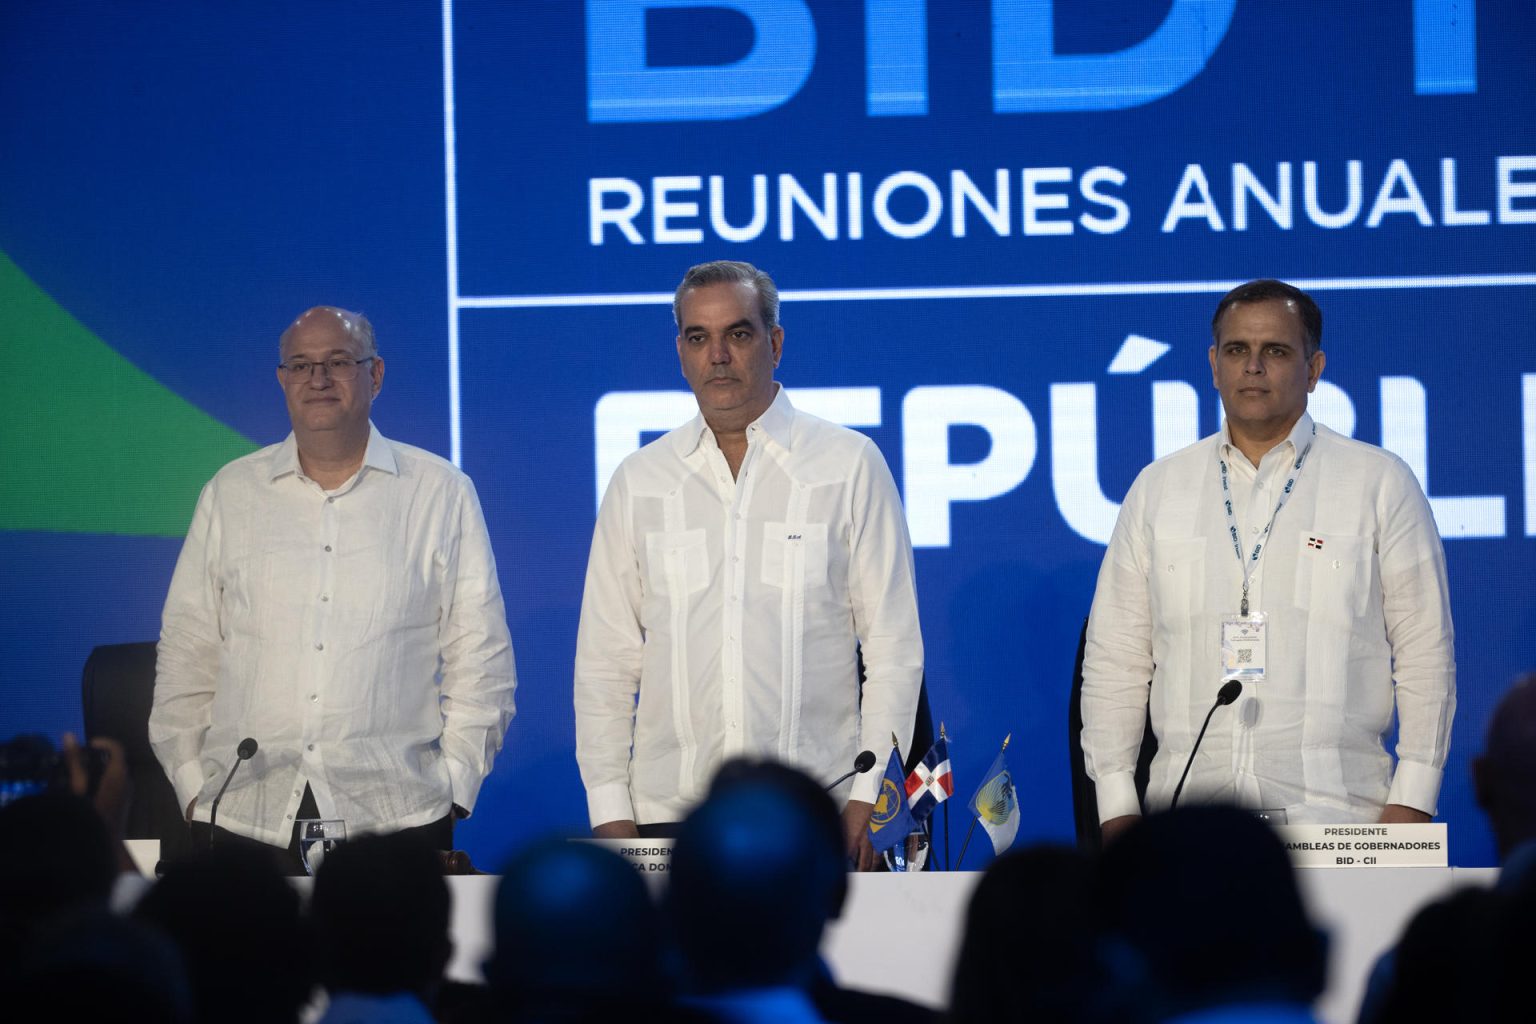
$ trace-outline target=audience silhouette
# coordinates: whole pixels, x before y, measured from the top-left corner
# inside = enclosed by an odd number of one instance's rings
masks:
[[[1098,891],[1107,963],[1123,1002],[1157,1021],[1199,1020],[1204,1024],[1226,1021],[1311,1021],[1310,1005],[1324,991],[1327,939],[1307,918],[1287,853],[1273,829],[1246,811],[1231,807],[1197,806],[1154,815],[1137,823],[1103,852]]]
[[[270,1024],[296,1021],[310,994],[313,982],[309,933],[300,913],[300,897],[271,857],[262,851],[223,845],[167,866],[164,876],[142,897],[133,916],[158,927],[178,945],[190,976],[196,1020],[208,1024]]]
[[[319,979],[330,999],[321,1024],[375,1023],[426,1024],[452,950],[450,897],[439,854],[418,834],[403,832],[359,837],[327,854],[316,875],[310,908]]]

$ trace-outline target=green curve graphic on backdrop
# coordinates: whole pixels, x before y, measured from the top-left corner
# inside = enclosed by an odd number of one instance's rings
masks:
[[[83,326],[32,282],[4,253],[0,253],[0,530],[61,532],[183,537],[201,487],[224,463],[256,449],[257,445],[164,387]]]

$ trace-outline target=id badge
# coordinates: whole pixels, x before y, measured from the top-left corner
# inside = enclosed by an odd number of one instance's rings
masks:
[[[1235,677],[1252,683],[1264,679],[1266,668],[1267,626],[1267,613],[1260,612],[1249,616],[1230,614],[1223,618],[1221,625],[1221,673],[1224,678]]]

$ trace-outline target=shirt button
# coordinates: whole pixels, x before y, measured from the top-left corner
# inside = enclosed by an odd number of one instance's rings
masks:
[[[1250,528],[1250,533],[1255,535],[1260,532],[1260,528],[1255,525]]]
[[[328,504],[333,504],[336,499],[333,497],[328,497],[326,500]]]
[[[1169,564],[1166,568],[1168,573],[1175,573],[1175,565]]]
[[[290,820],[294,819],[292,814],[288,814],[284,816],[286,820]]]
[[[324,551],[328,552],[332,552],[332,545],[324,545]]]
[[[317,651],[324,651],[324,643],[316,642],[313,648]]]
[[[295,796],[301,796],[301,791],[297,789],[296,788],[293,792],[294,797]]]
[[[306,749],[311,752],[313,752],[315,748],[315,744],[308,744]]]
[[[318,699],[318,694],[311,694],[309,698],[312,703],[317,703]]]
[[[324,604],[329,602],[329,595],[322,595],[321,600]]]

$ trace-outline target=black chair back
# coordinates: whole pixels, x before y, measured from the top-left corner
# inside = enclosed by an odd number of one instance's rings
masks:
[[[153,641],[99,646],[90,653],[82,673],[82,710],[86,739],[103,736],[117,740],[123,746],[132,787],[125,838],[155,838],[161,840],[161,860],[169,860],[191,851],[191,835],[175,792],[150,747],[147,727],[155,681],[156,645]]]

